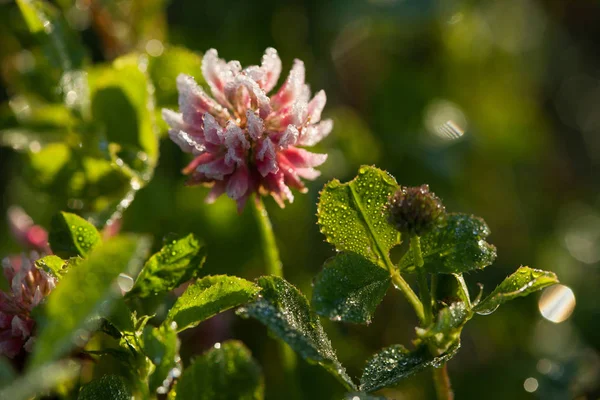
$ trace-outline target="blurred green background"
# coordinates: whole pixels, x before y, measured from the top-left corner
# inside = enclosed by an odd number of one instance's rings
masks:
[[[403,186],[428,183],[450,211],[468,212],[484,217],[493,232],[488,240],[498,247],[498,260],[486,270],[466,276],[475,293],[480,282],[487,292],[521,264],[553,271],[575,292],[576,306],[571,317],[558,325],[543,319],[538,309],[539,295],[509,303],[491,316],[475,318],[464,331],[460,353],[448,364],[457,399],[600,399],[600,302],[600,193],[600,1],[526,0],[478,1],[462,0],[205,1],[185,0],[56,0],[69,26],[80,35],[92,63],[105,62],[134,49],[157,58],[170,46],[182,46],[199,53],[215,47],[222,58],[240,60],[242,65],[257,64],[266,46],[278,49],[286,74],[295,57],[304,60],[312,90],[325,89],[329,100],[323,115],[335,119],[334,131],[317,149],[330,155],[320,178],[308,185],[310,191],[282,210],[267,199],[280,249],[286,278],[310,296],[311,281],[334,249],[324,242],[316,224],[316,204],[320,188],[330,179],[351,180],[361,164],[374,164],[391,172]],[[154,179],[140,191],[123,216],[123,230],[153,234],[157,247],[165,236],[192,232],[203,238],[209,250],[205,273],[229,273],[252,279],[264,273],[257,229],[249,209],[238,217],[234,202],[224,197],[212,206],[203,203],[207,188],[185,187],[181,170],[189,160],[172,142],[163,138]],[[0,100],[4,105],[0,128],[8,130],[22,95],[49,102],[61,101],[55,90],[59,77],[47,63],[12,1],[0,0]],[[19,147],[12,142],[0,149],[0,256],[20,250],[8,231],[5,215],[9,205],[21,205],[37,223],[47,227],[52,215],[62,209],[78,212],[82,205],[55,191],[39,187],[27,159],[44,146],[37,142]],[[397,343],[410,344],[416,319],[400,294],[391,290],[369,327],[323,322],[341,359],[353,377],[359,376],[366,359],[380,348]],[[276,355],[275,342],[257,322],[241,320],[228,312],[182,335],[182,359],[186,364],[190,357],[227,338],[239,338],[249,346],[265,370],[268,398],[285,398],[286,387]],[[340,399],[343,389],[321,369],[299,361],[303,399]],[[434,394],[430,373],[422,373],[384,394],[393,399],[430,399]],[[158,100],[173,88],[173,81],[155,81]],[[117,121],[123,109],[113,109]]]

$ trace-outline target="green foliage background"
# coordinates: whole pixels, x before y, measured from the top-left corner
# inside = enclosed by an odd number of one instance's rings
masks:
[[[257,63],[267,46],[278,48],[286,74],[294,57],[304,60],[312,90],[325,89],[329,100],[324,115],[335,119],[334,132],[318,147],[330,155],[320,177],[284,211],[267,199],[281,253],[286,278],[311,298],[311,281],[334,252],[316,225],[318,191],[333,177],[345,182],[354,177],[360,164],[373,164],[392,173],[401,185],[429,184],[449,210],[483,216],[492,232],[487,240],[498,248],[498,260],[482,274],[474,271],[466,277],[473,294],[479,281],[489,291],[521,264],[554,271],[577,295],[577,306],[569,321],[555,325],[540,317],[535,296],[509,303],[491,317],[474,319],[463,333],[461,350],[449,364],[457,399],[597,398],[600,393],[600,309],[596,298],[600,280],[600,205],[598,168],[600,164],[600,57],[598,51],[600,3],[591,1],[519,0],[498,1],[334,0],[281,1],[103,0],[86,10],[84,1],[58,0],[53,3],[80,34],[91,63],[110,61],[132,50],[155,53],[148,41],[155,38],[165,46],[182,46],[199,53],[214,46],[225,59],[238,59],[245,65]],[[161,239],[193,233],[204,240],[208,252],[203,274],[234,274],[250,280],[264,273],[257,229],[249,209],[238,217],[234,203],[225,197],[212,206],[203,204],[207,189],[185,187],[181,170],[188,160],[172,142],[162,139],[154,178],[139,191],[124,215],[122,230],[154,235],[154,251],[161,247]],[[54,89],[61,76],[30,33],[13,2],[0,2],[0,99],[4,104],[0,118],[0,130],[12,128],[19,96],[30,96],[32,102],[62,103],[62,95]],[[78,192],[63,186],[44,187],[49,168],[36,169],[36,145],[20,155],[14,142],[0,149],[0,256],[20,249],[8,232],[4,216],[9,205],[20,204],[39,224],[49,228],[52,216],[60,210],[77,211],[81,206],[71,195],[90,203],[98,196],[88,186]],[[368,327],[321,321],[350,376],[357,377],[371,354],[389,345],[408,342],[414,335],[415,317],[399,293],[390,291]],[[267,397],[280,399],[287,389],[272,340],[258,321],[239,319],[230,311],[181,334],[184,366],[216,342],[234,338],[245,342],[264,369]],[[149,55],[148,72],[155,83],[157,107],[175,105],[174,78],[181,71],[200,76],[197,60],[178,48],[166,47],[161,58]],[[340,399],[344,389],[325,372],[300,360],[302,397],[314,399]],[[120,123],[125,109],[117,100],[113,108],[91,104],[91,118],[100,115],[109,122],[107,138],[154,152],[150,145],[119,134],[151,128]],[[41,132],[71,146],[72,135],[62,136],[62,126],[74,124],[60,107],[50,108],[32,124],[30,132]],[[437,110],[460,110],[468,128],[459,140],[441,140],[431,125]],[[429,374],[422,373],[385,393],[391,398],[429,399],[434,395]],[[101,164],[92,164],[94,189],[123,196],[120,175],[102,182]],[[95,66],[90,77],[98,87],[112,78]],[[546,358],[560,367],[552,374],[541,374],[537,365]],[[524,392],[523,381],[534,376],[541,385],[535,394]],[[136,72],[123,65],[128,85],[135,85]],[[64,150],[58,149],[49,156],[59,165]],[[83,62],[75,49],[75,66]],[[110,204],[112,198],[95,200]]]

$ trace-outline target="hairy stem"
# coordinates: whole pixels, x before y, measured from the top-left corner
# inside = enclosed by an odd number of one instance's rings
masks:
[[[445,363],[441,368],[432,368],[437,398],[439,400],[454,400],[454,394],[452,390],[450,380],[447,369],[447,365]]]
[[[426,272],[423,269],[424,262],[421,249],[420,241],[420,237],[416,235],[412,235],[410,239],[410,249],[413,255],[418,277],[419,293],[423,307],[424,317],[422,321],[426,327],[433,321],[432,304],[432,300],[428,285]]]
[[[253,211],[259,227],[262,245],[266,266],[266,270],[267,274],[283,277],[283,273],[282,264],[280,260],[279,253],[274,234],[272,225],[261,197],[257,196],[255,201],[249,201],[253,206]]]
[[[260,233],[262,246],[264,254],[265,268],[268,275],[283,277],[283,270],[273,229],[270,219],[261,197],[257,196],[254,200],[249,202],[252,204],[254,214],[257,221]],[[284,341],[278,341],[279,349],[279,353],[283,367],[286,385],[286,392],[290,396],[289,399],[294,400],[301,398],[300,389],[296,377],[297,355]]]
[[[402,292],[408,301],[414,309],[417,316],[422,323],[424,323],[425,318],[423,305],[415,293],[410,286],[402,277],[398,271],[398,269],[393,266],[389,266],[392,281],[395,287]]]

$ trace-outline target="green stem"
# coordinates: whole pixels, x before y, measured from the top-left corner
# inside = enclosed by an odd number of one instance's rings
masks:
[[[267,274],[283,277],[283,273],[282,264],[280,260],[279,253],[274,234],[272,225],[261,197],[257,196],[255,201],[250,200],[250,202],[253,206],[253,211],[259,227],[262,245],[264,253]]]
[[[261,197],[256,195],[256,198],[249,201],[252,205],[253,211],[259,227],[267,274],[277,276],[283,278],[283,270],[275,237],[272,225]],[[286,385],[285,391],[291,400],[301,399],[300,385],[298,383],[296,374],[297,360],[296,353],[284,341],[278,340],[279,352],[283,366]]]
[[[437,398],[439,400],[454,400],[454,394],[452,390],[450,380],[447,369],[447,365],[443,363],[443,366],[439,368],[432,368]]]
[[[426,272],[423,269],[424,262],[421,249],[420,241],[420,237],[416,235],[412,235],[410,239],[410,248],[412,252],[415,265],[417,269],[419,292],[423,306],[424,316],[422,321],[426,327],[430,325],[433,319],[432,300],[428,285]]]
[[[390,272],[392,281],[395,287],[401,291],[414,309],[417,316],[422,323],[424,323],[425,317],[423,305],[415,293],[410,286],[402,277],[398,271],[394,266],[389,263],[388,268]]]

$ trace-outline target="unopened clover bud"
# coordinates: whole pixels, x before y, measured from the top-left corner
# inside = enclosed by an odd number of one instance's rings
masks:
[[[426,184],[416,187],[402,187],[390,197],[388,207],[389,214],[388,217],[390,222],[395,226],[398,231],[411,235],[421,236],[443,223],[445,216],[445,208],[439,198],[433,193],[429,191],[429,186]]]

